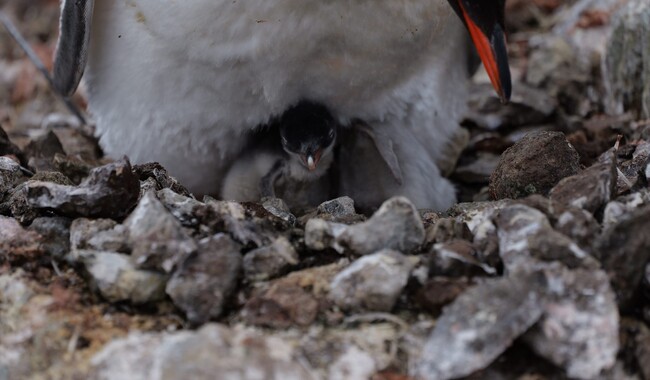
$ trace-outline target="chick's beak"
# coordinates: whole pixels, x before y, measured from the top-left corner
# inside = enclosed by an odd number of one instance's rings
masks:
[[[496,91],[504,103],[509,100],[511,93],[511,80],[506,45],[504,26],[505,0],[447,0],[464,23],[468,30],[479,55]]]
[[[310,153],[303,155],[301,155],[301,158],[304,164],[308,169],[309,171],[313,171],[316,170],[316,169],[321,157],[321,150],[317,150],[314,154]]]

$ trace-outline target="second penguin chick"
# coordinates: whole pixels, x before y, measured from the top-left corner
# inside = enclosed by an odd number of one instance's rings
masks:
[[[304,206],[327,199],[329,188],[323,189],[320,183],[334,159],[333,150],[339,125],[326,107],[320,104],[308,101],[303,101],[290,108],[272,122],[268,129],[252,133],[249,138],[249,143],[232,166],[225,177],[222,192],[222,199],[241,201],[258,201],[264,197],[276,197],[276,189],[283,189],[279,195],[290,205]]]

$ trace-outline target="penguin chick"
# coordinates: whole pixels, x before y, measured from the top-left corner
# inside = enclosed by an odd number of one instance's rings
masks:
[[[284,199],[291,206],[305,207],[326,199],[330,193],[325,176],[333,160],[333,149],[336,139],[338,124],[327,108],[319,104],[307,101],[302,101],[286,111],[266,128],[249,134],[249,144],[241,153],[225,176],[221,194],[223,199],[239,201],[258,201],[264,197],[276,197],[276,188],[280,190],[278,196]]]

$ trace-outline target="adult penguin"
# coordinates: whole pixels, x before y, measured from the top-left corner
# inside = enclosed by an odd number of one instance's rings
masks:
[[[361,118],[378,136],[387,136],[400,167],[402,179],[398,184],[389,170],[363,159],[338,164],[363,175],[353,176],[345,188],[368,207],[394,195],[406,195],[420,208],[445,209],[455,201],[454,188],[440,173],[437,163],[445,160],[445,147],[456,133],[466,100],[467,60],[465,25],[499,95],[506,100],[511,92],[503,23],[505,0],[248,0],[244,1],[218,0],[63,0],[61,30],[54,75],[58,90],[66,95],[74,92],[85,68],[90,110],[96,122],[102,148],[111,156],[127,155],[135,162],[158,161],[196,193],[214,194],[219,188],[224,173],[246,143],[245,132],[262,125],[305,98],[324,105],[344,125]]]

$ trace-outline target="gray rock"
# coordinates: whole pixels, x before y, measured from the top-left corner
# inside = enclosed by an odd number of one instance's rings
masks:
[[[93,220],[84,218],[74,219],[70,228],[70,244],[72,251],[81,250],[87,250],[106,251],[124,253],[130,253],[130,247],[128,243],[128,236],[126,228],[122,225],[119,225],[114,221],[110,219],[97,219]]]
[[[292,225],[296,224],[296,217],[292,213],[285,201],[279,198],[265,198],[262,204],[264,208],[270,213],[276,217]]]
[[[456,277],[467,276],[472,277],[478,275],[496,275],[497,269],[489,264],[479,260],[480,255],[476,247],[470,242],[463,240],[452,240],[447,242],[435,244],[432,248],[429,275],[432,276],[441,276]]]
[[[189,321],[195,324],[202,324],[213,318],[220,316],[228,299],[235,289],[241,271],[242,259],[240,252],[240,246],[224,233],[200,240],[196,254],[191,257],[174,273],[167,286],[166,291],[176,305],[185,312]]]
[[[610,227],[625,219],[628,214],[643,206],[650,204],[650,191],[645,190],[639,192],[633,193],[626,196],[620,197],[608,203],[604,210],[603,219],[602,223],[604,228]]]
[[[204,207],[205,205],[193,198],[178,194],[169,188],[164,188],[157,192],[157,197],[161,202],[171,213],[175,217],[185,226],[194,226],[198,224],[198,221],[195,215],[195,211],[197,207]]]
[[[231,328],[216,324],[209,324],[196,331],[183,331],[171,333],[154,333],[144,334],[136,331],[124,338],[115,340],[107,345],[92,358],[93,378],[108,380],[114,379],[149,380],[193,379],[212,379],[216,377],[229,380],[272,379],[300,380],[313,378],[313,371],[307,364],[300,360],[300,354],[294,345],[279,337],[266,335],[259,331],[239,327]]]
[[[132,171],[129,161],[125,159],[92,170],[89,176],[81,182],[79,186],[62,185],[49,182],[37,181],[29,181],[25,187],[27,201],[30,206],[39,209],[53,210],[62,215],[69,216],[120,218],[126,215],[135,204],[139,193],[139,181]]]
[[[13,160],[8,157],[0,157],[0,202],[8,195],[10,191],[20,183],[24,178],[21,169],[20,164]]]
[[[614,195],[616,190],[617,176],[616,162],[613,160],[608,163],[597,163],[580,173],[563,179],[550,191],[550,199],[561,204],[581,208],[593,213],[603,207]]]
[[[650,41],[647,37],[650,33],[650,4],[645,0],[629,0],[618,15],[614,23],[614,30],[607,44],[607,52],[603,64],[608,93],[608,112],[615,113],[633,112],[638,119],[650,118]]]
[[[619,346],[619,316],[615,297],[606,274],[600,270],[569,270],[557,266],[547,272],[550,296],[545,305],[543,318],[526,334],[525,339],[535,352],[564,369],[570,378],[593,379],[604,370],[610,368],[615,364]]]
[[[33,231],[29,231],[23,228],[15,219],[2,216],[0,216],[0,264],[8,262],[28,262],[36,260],[44,253],[41,245],[41,235]]]
[[[335,276],[330,286],[329,298],[342,309],[353,311],[388,311],[392,309],[406,284],[414,264],[409,258],[396,251],[384,250],[374,254],[363,257],[354,262],[348,267]]]
[[[196,242],[185,233],[179,221],[175,218],[171,214],[156,197],[153,192],[147,192],[139,202],[137,206],[125,221],[124,225],[128,231],[128,240],[132,248],[132,254],[138,267],[145,269],[154,269],[163,271],[168,273],[185,261],[190,254],[196,250]]]
[[[499,244],[499,252],[505,266],[508,270],[515,271],[523,268],[525,271],[530,265],[531,259],[549,262],[558,261],[571,268],[590,268],[594,269],[599,267],[598,262],[569,238],[553,229],[545,215],[538,210],[524,205],[515,204],[501,209],[495,219],[498,230]]]
[[[393,249],[405,252],[409,252],[417,248],[423,243],[425,233],[422,221],[417,211],[410,201],[403,197],[395,197],[384,202],[380,208],[370,219],[365,222],[350,226],[325,221],[321,219],[310,219],[305,228],[305,243],[309,249],[320,250],[332,248],[340,252],[349,251],[362,255],[373,253],[383,249]]]
[[[45,134],[34,139],[25,147],[24,152],[29,158],[29,166],[36,169],[36,171],[50,171],[54,170],[53,159],[56,154],[66,154],[61,143],[56,134],[52,130],[48,130]]]
[[[535,195],[522,200],[520,203],[534,208],[544,213],[554,229],[572,240],[581,248],[586,252],[591,254],[593,251],[594,236],[600,234],[601,226],[591,213],[583,209],[571,206],[566,206],[538,195]]]
[[[252,250],[245,255],[243,261],[243,268],[246,279],[250,281],[263,281],[280,275],[290,267],[299,263],[299,256],[289,240],[284,237],[279,237],[271,245]]]
[[[543,313],[545,300],[545,282],[542,276],[519,275],[515,277],[507,278],[491,279],[466,291],[444,310],[419,356],[413,361],[409,374],[417,378],[441,380],[466,376],[487,366],[502,353],[521,335],[537,322]]]
[[[242,311],[242,316],[245,322],[250,325],[262,326],[279,329],[285,329],[295,326],[306,327],[311,325],[315,320],[318,315],[319,309],[319,300],[310,292],[297,284],[287,283],[280,279],[275,282],[266,290],[250,298]]]
[[[345,218],[356,214],[354,202],[350,197],[344,196],[323,203],[319,205],[317,210],[319,214],[328,214],[335,218]]]
[[[644,206],[638,210],[621,218],[619,222],[611,225],[603,231],[602,235],[597,238],[595,249],[598,258],[601,262],[603,268],[609,276],[618,299],[619,305],[626,306],[631,300],[644,275],[644,264],[650,260],[650,219],[650,206]]]
[[[70,250],[70,229],[71,223],[70,219],[62,217],[42,217],[34,220],[28,229],[34,231],[42,236],[41,245],[44,251],[48,253],[55,259],[62,259]]]
[[[491,176],[490,185],[490,193],[494,199],[510,198],[514,199],[524,197],[533,194],[541,194],[546,195],[561,179],[579,173],[579,155],[567,140],[561,132],[540,132],[529,134],[504,152],[498,166]]]
[[[137,269],[131,257],[126,255],[111,252],[91,251],[80,251],[78,255],[90,277],[90,281],[100,294],[110,302],[130,301],[135,304],[141,304],[158,301],[165,298],[165,286],[168,276],[156,272]]]

